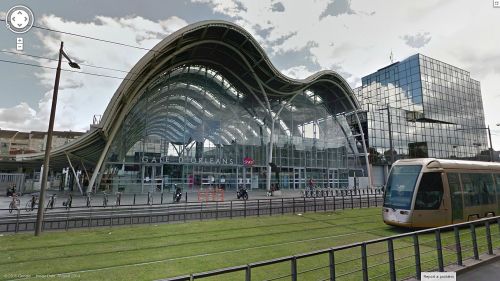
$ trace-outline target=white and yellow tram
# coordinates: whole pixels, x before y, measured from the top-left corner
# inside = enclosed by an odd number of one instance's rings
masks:
[[[385,187],[383,210],[383,219],[386,224],[405,227],[416,228],[434,227],[473,220],[488,216],[494,216],[500,214],[500,163],[472,161],[433,159],[435,158],[423,158],[419,159],[408,159],[396,161],[392,166],[388,180]]]

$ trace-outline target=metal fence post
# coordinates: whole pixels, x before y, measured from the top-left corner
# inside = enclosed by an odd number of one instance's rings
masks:
[[[258,218],[260,215],[260,199],[257,199],[257,204]]]
[[[375,197],[375,206],[378,207],[377,195],[376,191],[374,195]]]
[[[247,265],[247,267],[245,271],[245,281],[251,281],[251,266],[249,265]]]
[[[363,275],[363,281],[368,281],[368,269],[367,260],[366,245],[364,242],[361,246],[362,267]]]
[[[325,213],[326,211],[326,197],[322,197],[324,198],[323,202],[324,204],[324,208],[323,209]]]
[[[499,234],[500,232],[500,218],[497,218],[497,225],[499,229]]]
[[[334,194],[333,199],[333,211],[337,210],[336,209],[336,197]]]
[[[65,230],[68,230],[69,226],[69,208],[67,208],[67,212],[66,221]]]
[[[459,228],[455,226],[454,229],[455,242],[457,257],[456,255],[457,261],[457,265],[462,266],[463,266],[462,259],[462,252],[460,238]]]
[[[230,204],[230,217],[232,220],[233,216],[233,202],[231,199]]]
[[[440,231],[439,229],[435,231],[436,247],[438,262],[438,268],[440,272],[443,272],[444,270],[443,258],[442,247]]]
[[[345,210],[345,197],[342,193],[342,210]]]
[[[136,195],[134,192],[133,201],[133,205],[137,204],[136,203]]]
[[[492,243],[491,236],[490,225],[489,221],[486,221],[485,225],[486,229],[486,236],[488,249],[488,253],[489,255],[493,255]]]
[[[269,208],[270,212],[269,210],[270,216],[272,216],[272,199],[269,199]]]
[[[296,257],[292,257],[291,262],[291,280],[293,281],[297,281],[297,261]]]
[[[329,261],[330,277],[330,281],[335,281],[335,257],[334,250],[330,250],[329,253]]]
[[[17,233],[19,229],[19,222],[20,210],[18,206],[17,211],[17,216],[15,229],[15,233]]]
[[[415,255],[415,263],[416,279],[420,280],[421,271],[421,267],[420,252],[418,235],[417,234],[413,234],[414,253]]]
[[[353,195],[352,190],[350,194],[351,202],[351,209],[353,209],[354,208],[353,203]]]
[[[161,200],[160,204],[164,204],[163,203],[164,195],[163,197],[164,193],[162,191],[161,194]]]
[[[314,212],[317,212],[316,201],[316,197],[313,198],[314,208]]]
[[[281,198],[281,214],[284,215],[284,200],[285,199]]]
[[[306,213],[306,199],[304,196],[303,201],[303,213]]]
[[[293,214],[295,214],[295,198],[292,198],[293,202],[292,207],[293,205]]]
[[[244,218],[246,218],[247,209],[246,206],[246,200],[244,200]]]
[[[200,202],[200,220],[203,220],[203,202]],[[231,202],[232,204],[232,201]]]
[[[187,201],[184,205],[183,219],[185,223],[186,222],[187,208]],[[216,213],[217,215],[217,212]]]
[[[393,242],[392,238],[389,238],[387,241],[388,245],[388,249],[389,267],[389,271],[390,279],[391,281],[395,281],[397,280],[396,273],[395,262],[394,253]]]
[[[370,194],[368,191],[367,196],[367,208],[370,208]]]
[[[216,221],[218,218],[218,201],[216,201]]]
[[[471,223],[470,226],[471,237],[473,246],[474,258],[474,259],[479,260],[479,256],[478,249],[477,241],[475,227],[474,223]]]
[[[131,205],[130,208],[130,213],[129,211],[130,215],[130,224],[134,223],[133,222],[133,215],[132,217],[133,210]]]

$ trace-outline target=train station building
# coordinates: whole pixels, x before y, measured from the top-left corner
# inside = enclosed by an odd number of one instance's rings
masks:
[[[50,163],[51,175],[69,165],[81,171],[86,180],[79,180],[83,192],[87,187],[132,193],[160,191],[176,184],[185,188],[220,187],[231,189],[239,187],[266,189],[271,186],[287,189],[305,188],[311,179],[318,187],[345,188],[354,184],[361,188],[369,186],[368,156],[363,134],[354,127],[361,128],[361,120],[357,117],[360,107],[349,84],[335,71],[321,71],[303,80],[295,80],[284,76],[272,65],[265,53],[252,36],[240,27],[224,21],[207,21],[190,25],[174,33],[159,43],[136,64],[117,89],[99,123],[94,124],[88,133],[70,143],[53,149]],[[43,154],[17,156],[17,161],[42,163]]]

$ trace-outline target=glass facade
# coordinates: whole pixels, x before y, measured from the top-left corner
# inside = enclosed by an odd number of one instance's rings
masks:
[[[367,145],[370,155],[370,162],[376,164],[387,164],[399,159],[425,157],[469,159],[484,160],[480,157],[481,151],[487,156],[488,144],[486,134],[483,107],[479,82],[471,78],[469,72],[420,54],[416,54],[404,60],[390,65],[362,78],[362,86],[354,90],[357,97],[364,111],[364,123],[362,128],[367,136]]]
[[[219,187],[228,189],[244,186],[248,188],[265,188],[267,166],[266,155],[269,143],[273,144],[272,184],[281,188],[306,188],[309,178],[322,187],[347,187],[350,174],[357,173],[358,177],[364,175],[359,158],[363,149],[350,129],[348,121],[353,116],[348,113],[333,116],[328,113],[329,102],[312,87],[302,90],[292,97],[268,96],[275,120],[275,132],[270,143],[271,121],[270,115],[251,93],[240,91],[218,72],[205,66],[197,65],[183,65],[161,75],[153,80],[136,101],[121,125],[107,155],[100,181],[100,188],[114,191],[137,192],[162,191],[176,184],[186,188]]]

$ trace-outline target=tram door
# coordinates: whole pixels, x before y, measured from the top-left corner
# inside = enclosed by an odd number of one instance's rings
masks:
[[[142,166],[142,190],[141,188],[142,193],[153,192],[163,192],[163,164],[147,164]]]
[[[294,168],[294,183],[293,185],[294,189],[303,189],[305,188],[306,178],[305,168]]]
[[[413,220],[412,224],[419,227],[433,227],[440,226],[451,223],[450,207],[449,192],[450,191],[443,189],[448,186],[443,184],[443,179],[447,181],[441,172],[427,172],[422,174],[415,200],[414,209]]]

